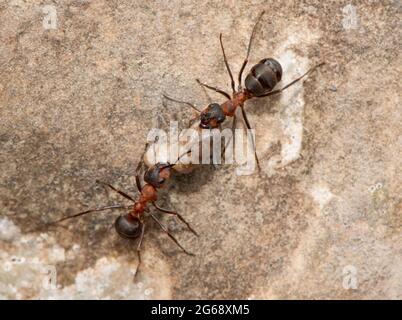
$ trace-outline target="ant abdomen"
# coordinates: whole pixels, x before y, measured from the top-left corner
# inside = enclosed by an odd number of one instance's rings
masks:
[[[245,80],[245,85],[248,91],[252,93],[255,96],[259,96],[271,91],[282,78],[282,68],[279,62],[272,58],[268,58],[262,60],[258,63],[252,67]]]
[[[142,224],[140,220],[129,215],[118,216],[117,218],[114,225],[117,232],[121,237],[126,238],[137,238],[141,233]]]

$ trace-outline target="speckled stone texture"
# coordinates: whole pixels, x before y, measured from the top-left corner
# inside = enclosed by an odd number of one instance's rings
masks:
[[[0,3],[0,299],[54,298],[145,299],[211,298],[258,299],[296,298],[323,299],[402,299],[402,188],[401,25],[401,1],[243,1],[38,1],[8,0]],[[192,174],[174,176],[169,186],[160,193],[160,205],[179,211],[201,235],[197,239],[174,219],[163,216],[163,220],[186,248],[196,253],[195,257],[186,256],[150,221],[147,226],[143,252],[143,264],[137,282],[132,282],[132,272],[136,266],[135,243],[120,239],[111,227],[119,211],[96,213],[41,232],[29,232],[36,226],[91,207],[126,201],[95,183],[96,178],[109,182],[136,195],[134,175],[149,130],[154,127],[168,128],[170,120],[178,120],[183,129],[194,114],[189,108],[173,103],[162,104],[162,92],[205,107],[209,100],[194,79],[225,88],[230,84],[221,55],[218,36],[222,31],[230,64],[236,75],[244,58],[251,29],[257,16],[265,8],[266,13],[260,26],[246,71],[263,57],[275,57],[284,67],[283,83],[287,83],[319,61],[327,63],[302,83],[290,88],[280,96],[249,101],[246,105],[252,126],[256,129],[257,151],[261,160],[263,172],[245,176],[237,176],[235,166],[199,166]],[[56,25],[42,23],[52,13],[42,9],[50,4],[56,13]],[[212,100],[222,103],[222,97],[211,93]]]

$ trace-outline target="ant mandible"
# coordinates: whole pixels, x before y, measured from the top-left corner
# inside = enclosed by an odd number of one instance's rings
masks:
[[[276,85],[282,80],[282,67],[278,61],[272,58],[266,58],[260,61],[251,68],[245,79],[245,89],[242,85],[242,75],[248,61],[251,48],[256,32],[257,27],[265,11],[262,11],[258,18],[253,28],[249,41],[246,57],[239,72],[238,79],[238,87],[236,91],[235,86],[235,82],[225,52],[222,40],[222,34],[220,34],[219,40],[226,68],[231,80],[232,96],[228,93],[220,89],[201,82],[199,79],[196,79],[201,86],[214,91],[224,96],[227,100],[221,104],[215,103],[211,103],[203,110],[199,110],[196,106],[191,103],[175,99],[164,94],[165,98],[172,101],[185,104],[191,107],[199,113],[200,117],[200,127],[203,129],[212,129],[220,127],[221,123],[224,122],[227,116],[232,117],[232,132],[236,126],[236,109],[240,107],[244,121],[248,129],[252,129],[251,128],[244,106],[245,101],[254,98],[260,98],[274,95],[282,92],[324,64],[323,61],[310,69],[302,75],[281,88],[273,90]],[[261,170],[256,151],[255,152],[255,158],[259,170]],[[255,150],[254,141],[252,142]]]

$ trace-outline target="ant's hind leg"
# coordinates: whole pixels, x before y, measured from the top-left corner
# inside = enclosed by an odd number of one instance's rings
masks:
[[[132,208],[132,205],[126,205],[116,204],[118,205],[113,205],[100,207],[83,211],[63,218],[53,221],[54,222],[45,223],[42,225],[29,230],[28,232],[33,232],[40,231],[46,228],[54,226],[59,223],[64,221],[67,220],[81,216],[82,216],[89,213],[102,211],[112,209],[118,209],[123,208],[125,209]]]
[[[186,225],[190,232],[191,231],[194,235],[199,236],[198,234],[190,225],[179,213],[165,209],[160,207],[154,202],[152,203],[157,210],[163,213],[174,215]]]
[[[137,250],[138,262],[134,275],[134,280],[135,280],[142,261],[141,258],[141,246],[143,241],[145,228],[145,223],[143,223],[142,226],[140,238],[137,246]]]
[[[169,231],[156,217],[156,216],[151,213],[150,214],[152,218],[166,234],[170,237],[181,250],[186,254],[192,256],[194,256],[194,254],[190,252],[187,251],[178,241]]]

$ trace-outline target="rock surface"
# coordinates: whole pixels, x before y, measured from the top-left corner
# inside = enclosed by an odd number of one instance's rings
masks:
[[[278,298],[339,299],[385,298],[402,299],[402,114],[400,97],[401,87],[401,6],[399,1],[377,1],[325,3],[321,1],[294,2],[262,1],[203,1],[53,1],[49,8],[41,1],[0,1],[0,299],[53,298],[146,299],[195,298],[274,299]],[[262,165],[262,173],[239,177],[234,166],[201,166],[189,175],[176,175],[160,197],[161,205],[181,212],[200,234],[199,239],[187,232],[179,222],[167,217],[162,218],[184,246],[197,254],[194,258],[183,255],[151,221],[147,226],[142,267],[137,282],[132,282],[131,273],[136,266],[135,244],[119,238],[110,227],[119,212],[104,212],[87,216],[41,232],[31,232],[36,226],[87,208],[125,201],[94,183],[96,179],[105,180],[135,195],[134,171],[141,155],[148,131],[153,127],[168,128],[170,120],[178,120],[183,128],[193,115],[191,109],[172,103],[162,104],[162,92],[203,106],[208,103],[205,93],[195,82],[196,78],[219,87],[230,88],[228,78],[221,55],[218,38],[222,31],[229,61],[235,73],[240,69],[254,20],[264,8],[266,12],[256,38],[248,68],[266,56],[278,59],[284,67],[284,84],[321,60],[327,64],[302,83],[290,88],[279,97],[247,101],[248,116],[256,132],[257,149]],[[222,102],[222,97],[212,94],[213,101]]]

